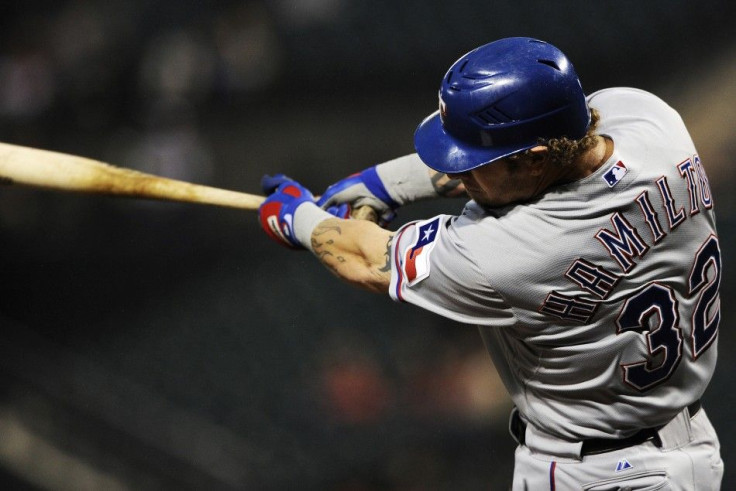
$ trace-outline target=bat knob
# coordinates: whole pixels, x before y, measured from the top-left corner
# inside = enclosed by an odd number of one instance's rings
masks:
[[[350,217],[354,219],[370,221],[374,223],[378,223],[379,217],[377,213],[374,209],[369,206],[365,205],[360,207],[353,210]]]

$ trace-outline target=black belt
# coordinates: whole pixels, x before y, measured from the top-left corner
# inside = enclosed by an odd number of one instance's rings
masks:
[[[657,433],[661,427],[643,429],[629,437],[621,439],[612,439],[596,438],[584,440],[581,449],[581,456],[599,454],[618,450],[643,443],[652,439],[656,446],[661,446],[661,442]],[[523,445],[525,438],[526,423],[522,420],[517,411],[514,411],[512,418],[510,427],[518,442]],[[699,399],[687,407],[690,418],[695,416],[702,407]]]

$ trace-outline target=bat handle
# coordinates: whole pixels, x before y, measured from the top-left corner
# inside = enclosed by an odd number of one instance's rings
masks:
[[[356,219],[370,221],[374,223],[378,223],[379,218],[378,214],[374,209],[367,205],[365,205],[360,207],[353,210],[351,214],[351,218]]]

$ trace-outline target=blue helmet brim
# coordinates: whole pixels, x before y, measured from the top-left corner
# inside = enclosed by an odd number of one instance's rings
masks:
[[[455,138],[446,131],[442,124],[439,111],[436,111],[421,122],[414,134],[414,143],[416,151],[423,162],[432,169],[445,173],[462,173],[534,147],[537,143],[490,146],[473,145]]]

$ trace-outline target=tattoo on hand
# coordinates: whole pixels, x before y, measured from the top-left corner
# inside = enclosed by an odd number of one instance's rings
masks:
[[[452,179],[444,173],[434,172],[431,176],[431,181],[435,190],[440,196],[447,197],[454,197],[459,196],[465,192],[465,188],[460,179]]]

